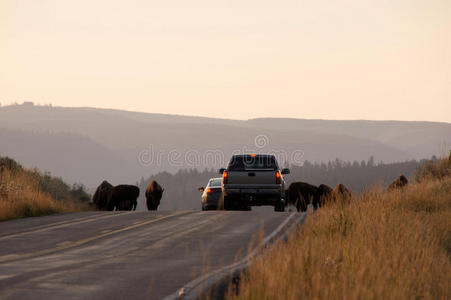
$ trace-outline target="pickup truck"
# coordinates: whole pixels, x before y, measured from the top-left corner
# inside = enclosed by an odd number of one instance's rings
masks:
[[[241,155],[233,155],[227,167],[219,170],[222,175],[222,182],[221,186],[222,192],[224,209],[229,210],[233,209],[250,210],[252,206],[260,206],[265,205],[274,206],[274,211],[285,211],[285,181],[283,175],[291,173],[289,169],[280,169],[274,155],[264,154],[243,154]]]

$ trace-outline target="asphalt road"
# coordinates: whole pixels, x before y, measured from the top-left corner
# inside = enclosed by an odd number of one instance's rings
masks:
[[[0,299],[160,299],[173,293],[186,283],[212,270],[231,264],[248,253],[250,244],[262,229],[265,236],[271,233],[289,217],[291,213],[275,213],[270,210],[258,210],[250,212],[200,212],[190,211],[156,212],[86,212],[16,220],[0,223]]]

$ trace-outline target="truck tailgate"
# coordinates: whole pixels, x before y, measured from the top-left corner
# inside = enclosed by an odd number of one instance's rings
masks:
[[[276,170],[248,170],[246,171],[229,171],[228,176],[228,184],[252,185],[255,184],[259,185],[268,184],[276,184]]]

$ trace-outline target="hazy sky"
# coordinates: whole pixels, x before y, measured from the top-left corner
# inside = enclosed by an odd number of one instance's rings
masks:
[[[146,1],[81,0],[73,1],[49,0],[0,0],[0,101],[3,105],[26,100],[63,106],[90,106],[151,112],[245,119],[255,117],[281,117],[343,119],[382,119],[451,121],[451,0],[377,0],[243,1],[184,0]]]

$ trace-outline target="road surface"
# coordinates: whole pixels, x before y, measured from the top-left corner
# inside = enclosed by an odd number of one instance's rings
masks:
[[[0,299],[160,299],[173,293],[186,283],[214,269],[231,264],[247,254],[249,245],[261,228],[267,236],[289,217],[291,213],[276,213],[266,210],[258,210],[250,212],[224,212],[219,211],[203,212],[189,211],[155,212],[89,212],[57,215],[0,222]]]

